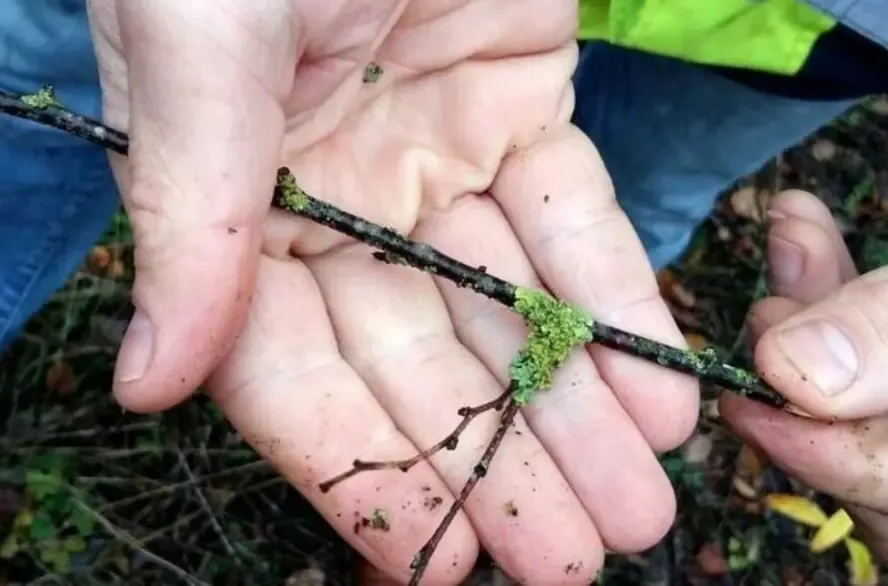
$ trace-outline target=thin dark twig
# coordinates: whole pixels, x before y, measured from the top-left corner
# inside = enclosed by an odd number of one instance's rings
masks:
[[[357,459],[353,461],[352,468],[318,485],[324,494],[340,483],[362,472],[397,468],[403,472],[407,471],[418,463],[427,459],[444,449],[455,450],[458,445],[460,435],[477,416],[492,410],[501,410],[508,401],[513,389],[510,387],[497,398],[477,406],[460,408],[456,413],[463,418],[451,433],[431,447],[408,459],[383,461],[364,461]]]
[[[54,106],[36,107],[25,103],[22,98],[0,89],[0,111],[16,117],[29,120],[67,132],[92,143],[123,155],[128,154],[128,136],[124,133],[111,128],[92,118],[76,114],[58,105]]]
[[[402,263],[444,277],[463,287],[468,287],[510,308],[515,304],[516,286],[441,253],[429,245],[411,241],[391,229],[375,224],[301,192],[302,203],[298,208],[287,204],[280,191],[280,178],[293,178],[283,167],[279,173],[279,183],[272,201],[274,205],[329,227],[382,250],[377,257],[387,262]],[[596,321],[589,330],[592,343],[598,343],[719,385],[752,399],[779,408],[787,408],[787,402],[779,393],[753,373],[722,363],[709,353],[678,349]],[[109,150],[122,154],[128,153],[128,139],[126,134],[107,127],[95,120],[68,112],[62,106],[35,107],[24,103],[20,98],[0,90],[0,111],[61,129]]]
[[[180,465],[186,474],[200,505],[227,554],[242,570],[244,566],[238,553],[229,539],[204,493],[200,485],[200,481],[193,472],[184,453],[177,446],[175,452]]]
[[[456,515],[462,508],[472,491],[480,480],[487,474],[491,463],[520,409],[519,404],[509,395],[506,406],[501,417],[501,422],[495,433],[458,496],[433,534],[416,555],[411,565],[413,572],[409,585],[414,586],[418,584],[440,542]]]

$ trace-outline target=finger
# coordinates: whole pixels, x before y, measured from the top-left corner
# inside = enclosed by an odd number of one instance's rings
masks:
[[[644,250],[626,217],[619,208],[603,164],[588,139],[576,128],[569,126],[562,130],[554,130],[528,148],[512,153],[504,162],[492,192],[522,244],[538,275],[553,293],[590,311],[593,317],[607,323],[679,348],[687,347],[659,292],[654,274],[645,256]],[[698,411],[698,383],[693,379],[607,348],[592,346],[590,351],[602,376],[653,447],[658,450],[669,450],[684,441],[693,429]]]
[[[768,249],[769,275],[773,291],[777,295],[796,300],[805,304],[810,304],[821,300],[843,284],[839,253],[830,234],[818,224],[793,216],[788,216],[773,223],[768,233]]]
[[[763,334],[755,349],[755,361],[758,369],[769,383],[776,387],[792,402],[808,413],[821,418],[860,418],[884,413],[888,408],[888,340],[884,333],[888,327],[888,270],[882,269],[867,274],[848,283],[822,301],[803,310]]]
[[[626,553],[643,551],[661,539],[674,520],[675,502],[672,488],[659,463],[640,432],[601,377],[588,353],[578,349],[556,372],[553,388],[538,393],[524,410],[530,427],[556,462],[590,515],[609,550]],[[517,284],[540,287],[531,265],[495,202],[489,197],[465,196],[446,213],[431,217],[417,229],[416,237],[473,266],[485,264],[489,272]],[[508,383],[510,362],[525,343],[527,331],[520,318],[512,312],[470,290],[459,288],[447,281],[439,280],[439,287],[451,313],[459,339],[486,364],[504,386]]]
[[[769,297],[759,301],[752,306],[746,319],[746,326],[750,345],[754,347],[763,334],[770,328],[784,321],[806,307],[800,302],[782,297]]]
[[[884,506],[888,493],[885,470],[882,464],[888,456],[888,419],[867,419],[855,422],[827,422],[796,416],[776,410],[747,399],[726,393],[720,403],[720,413],[741,440],[762,450],[774,464],[796,478],[816,489],[856,504],[873,507]]]
[[[431,277],[409,268],[384,264],[372,257],[370,248],[358,243],[309,264],[323,292],[343,355],[360,375],[399,428],[423,450],[445,438],[459,421],[459,407],[478,405],[498,397],[505,387],[455,338],[446,308]],[[484,547],[509,576],[526,583],[586,583],[602,565],[603,549],[596,529],[550,457],[519,416],[513,430],[507,434],[489,470],[464,506]],[[499,424],[499,414],[490,412],[478,418],[462,433],[457,450],[440,452],[430,460],[454,494],[462,489]],[[564,573],[565,566],[582,570]]]
[[[778,194],[772,199],[769,210],[769,215],[778,220],[784,217],[798,218],[819,226],[832,241],[832,250],[836,253],[842,282],[849,281],[858,275],[857,269],[844,241],[843,237],[829,209],[821,200],[810,193],[800,190],[787,190]]]
[[[318,287],[303,264],[262,258],[259,271],[256,294],[246,326],[229,356],[211,378],[207,390],[239,433],[315,506],[325,519],[354,547],[374,565],[403,582],[410,578],[409,564],[422,543],[431,535],[453,500],[448,488],[427,462],[419,463],[406,474],[396,469],[361,473],[321,495],[317,485],[350,468],[353,459],[384,460],[408,457],[416,454],[416,447],[400,433],[354,371],[341,359]],[[473,567],[479,546],[465,515],[459,514],[445,536],[426,576],[431,583],[458,583]],[[389,526],[365,527],[363,519],[373,519],[375,509],[383,510]]]
[[[278,1],[259,9],[248,3],[206,0],[184,3],[118,2],[121,41],[128,68],[130,159],[115,163],[126,187],[122,196],[134,228],[136,277],[133,297],[137,310],[125,337],[116,368],[114,392],[124,407],[139,411],[162,409],[179,401],[199,385],[230,346],[243,323],[251,298],[260,244],[262,219],[269,205],[283,134],[283,115],[279,104],[289,89],[296,52],[290,26],[289,2]],[[127,108],[111,103],[107,113],[112,122],[126,127]]]

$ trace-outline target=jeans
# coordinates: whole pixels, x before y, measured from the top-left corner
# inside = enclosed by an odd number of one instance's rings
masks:
[[[594,140],[612,176],[618,197],[641,238],[656,270],[680,256],[699,224],[708,216],[719,194],[735,180],[755,170],[766,161],[844,111],[850,102],[804,102],[762,94],[692,65],[596,43],[585,46],[574,80],[578,96],[574,122]],[[120,201],[104,152],[79,139],[39,125],[0,115],[0,324],[0,351],[6,348],[33,314],[62,286],[106,228]],[[100,92],[83,0],[8,0],[0,5],[0,87],[15,92],[35,91],[43,84],[52,84],[62,103],[81,113],[100,118]]]

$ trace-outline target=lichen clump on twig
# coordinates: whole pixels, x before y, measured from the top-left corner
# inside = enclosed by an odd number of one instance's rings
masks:
[[[281,204],[287,209],[293,212],[297,213],[304,209],[309,202],[309,198],[305,191],[300,188],[293,175],[288,168],[283,167],[278,170],[277,186]]]
[[[551,387],[555,370],[566,360],[574,346],[591,341],[593,319],[583,311],[540,290],[517,287],[513,309],[522,316],[531,332],[524,347],[510,364],[510,377],[514,384],[513,398],[517,404],[526,404],[536,391]]]
[[[60,107],[61,105],[57,98],[55,96],[52,86],[48,85],[44,85],[41,89],[34,93],[22,95],[20,100],[25,104],[36,109],[44,109],[50,107]]]

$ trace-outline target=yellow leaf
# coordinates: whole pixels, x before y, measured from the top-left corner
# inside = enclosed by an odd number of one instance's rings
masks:
[[[810,550],[815,553],[823,552],[849,536],[854,527],[854,523],[848,514],[844,509],[840,509],[821,525],[813,537],[810,543]]]
[[[827,516],[817,504],[810,500],[800,496],[792,494],[778,493],[773,493],[765,496],[765,502],[767,506],[776,512],[800,523],[814,527],[819,527],[827,522]]]
[[[20,544],[18,537],[14,534],[9,534],[0,547],[0,558],[5,559],[10,559],[18,553]]]
[[[876,586],[878,579],[869,549],[861,542],[852,538],[847,538],[845,542],[849,553],[848,570],[850,582],[852,586]]]

